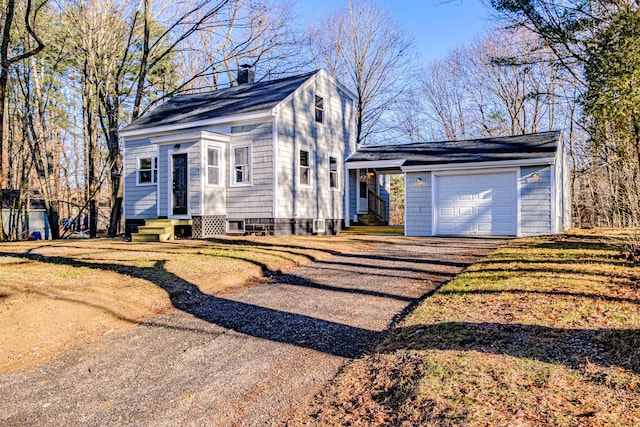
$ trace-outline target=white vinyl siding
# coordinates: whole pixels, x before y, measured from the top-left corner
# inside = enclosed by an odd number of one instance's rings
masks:
[[[229,151],[238,146],[246,146],[250,140],[251,185],[231,185],[226,189],[227,217],[231,219],[273,218],[273,185],[274,181],[273,150],[273,121],[263,123],[231,127],[231,142]],[[234,177],[228,174],[230,180]],[[230,152],[229,157],[234,156]]]
[[[328,79],[323,78],[323,73],[319,73],[316,81],[294,94],[291,100],[282,107],[277,118],[278,142],[276,171],[278,179],[276,218],[308,218],[343,219],[344,215],[343,185],[339,184],[334,190],[330,186],[330,173],[329,156],[336,157],[339,165],[355,149],[354,132],[354,113],[352,100]],[[299,150],[308,150],[310,155],[311,186],[300,185]],[[308,114],[315,109],[316,94],[323,94],[323,116],[324,126],[318,126],[314,114]],[[342,179],[338,171],[338,182]]]
[[[520,190],[521,222],[520,231],[522,236],[548,234],[552,233],[551,223],[552,219],[551,174],[552,167],[548,165],[541,166],[522,167],[520,174]]]
[[[153,218],[157,217],[157,201],[158,195],[157,188],[157,184],[149,185],[138,185],[139,158],[158,158],[158,146],[150,144],[149,139],[125,140],[124,172],[124,184],[126,191],[123,207],[123,215],[125,219],[138,219]],[[159,180],[163,176],[160,173]]]
[[[432,233],[432,189],[431,172],[410,172],[405,175],[405,234],[408,236],[430,236]]]

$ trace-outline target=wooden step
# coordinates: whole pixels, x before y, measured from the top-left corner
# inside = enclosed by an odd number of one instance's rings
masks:
[[[167,226],[149,225],[145,225],[143,226],[139,226],[138,229],[138,234],[161,234],[170,232],[169,229],[171,227]]]
[[[146,242],[175,240],[175,226],[184,226],[191,225],[193,222],[189,219],[145,219],[145,225],[138,226],[138,232],[131,235],[132,242]]]

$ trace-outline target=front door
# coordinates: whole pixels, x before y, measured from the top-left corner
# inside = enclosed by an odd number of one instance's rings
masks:
[[[173,215],[187,215],[187,153],[183,154],[175,154],[172,156],[173,160],[173,186],[172,209]]]

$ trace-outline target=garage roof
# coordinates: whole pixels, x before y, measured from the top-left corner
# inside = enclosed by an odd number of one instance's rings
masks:
[[[560,131],[547,132],[513,136],[453,141],[433,142],[372,146],[364,146],[359,148],[348,158],[346,162],[387,161],[392,160],[399,161],[399,166],[447,164],[452,163],[469,163],[537,159],[553,157],[558,148],[561,135]]]

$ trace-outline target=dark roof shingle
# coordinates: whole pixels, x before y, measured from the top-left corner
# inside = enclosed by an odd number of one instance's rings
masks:
[[[280,79],[236,86],[204,93],[176,96],[168,100],[163,104],[137,119],[123,129],[127,131],[160,126],[182,124],[233,115],[251,113],[268,110],[274,107],[292,93],[318,71],[308,73]]]
[[[406,144],[371,146],[364,146],[359,148],[348,158],[347,162],[365,161],[404,160],[402,166],[419,165],[428,165],[452,163],[481,162],[546,158],[553,157],[557,150],[561,131],[553,131],[533,134],[513,136],[454,141],[434,142],[426,142]]]

